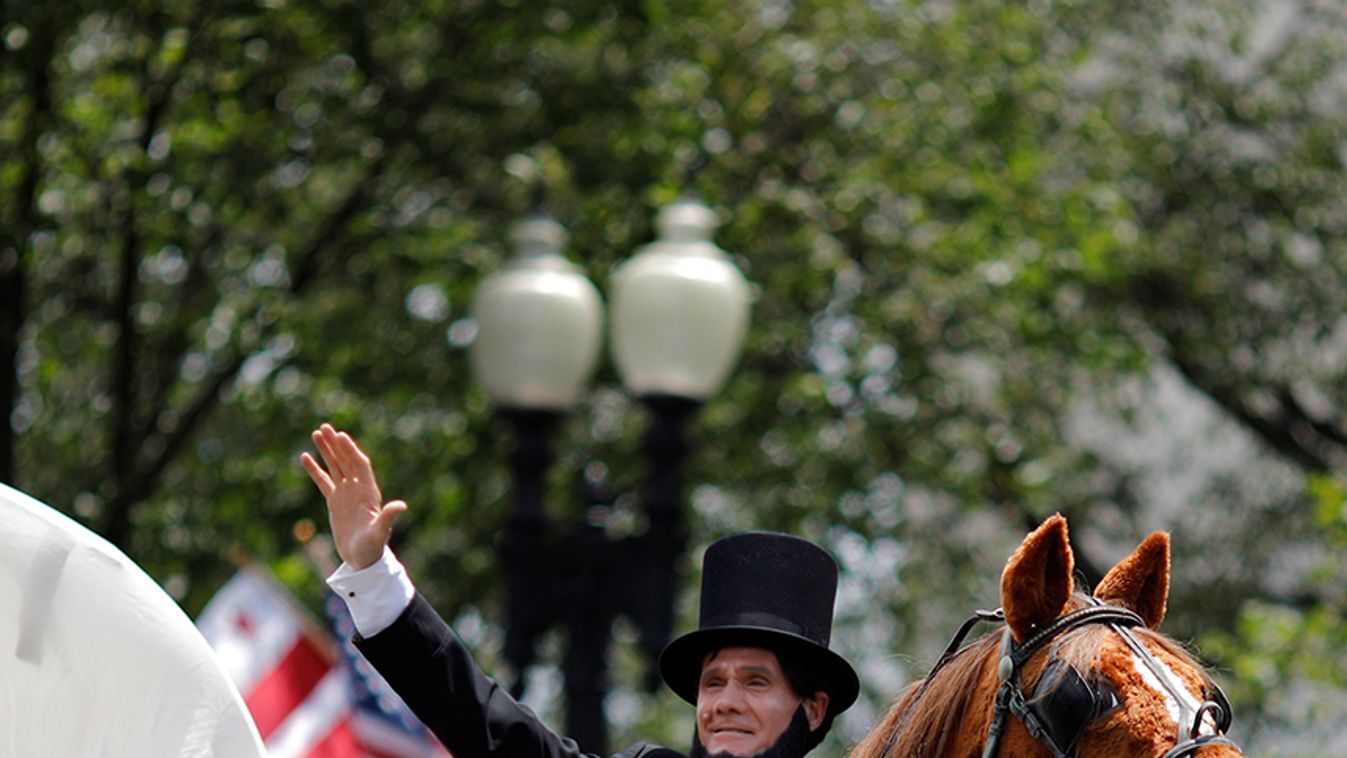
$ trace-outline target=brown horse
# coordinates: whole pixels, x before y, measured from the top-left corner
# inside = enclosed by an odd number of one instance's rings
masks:
[[[1230,722],[1229,703],[1200,665],[1175,642],[1157,631],[1166,611],[1170,569],[1169,535],[1154,532],[1108,573],[1090,596],[1073,590],[1073,556],[1064,517],[1054,516],[1028,535],[1006,565],[1001,581],[1001,611],[979,612],[965,624],[930,674],[901,694],[878,726],[851,752],[851,758],[991,758],[995,756],[1023,758],[1181,758],[1233,758],[1244,755],[1225,735]],[[1004,621],[1003,627],[963,647],[962,640],[977,621]]]

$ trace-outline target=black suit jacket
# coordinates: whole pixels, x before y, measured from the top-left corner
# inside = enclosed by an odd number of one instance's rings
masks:
[[[357,636],[355,645],[456,758],[487,758],[494,755],[510,758],[596,758],[581,751],[575,741],[557,735],[477,666],[467,649],[446,623],[418,593],[393,625],[368,639]],[[619,753],[615,758],[684,758],[679,752],[641,742]]]

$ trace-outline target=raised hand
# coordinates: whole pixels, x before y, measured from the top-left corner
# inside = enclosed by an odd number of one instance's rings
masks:
[[[334,543],[341,558],[355,569],[364,569],[378,560],[389,540],[394,522],[407,508],[406,502],[399,500],[384,503],[369,459],[350,435],[324,423],[311,435],[326,468],[307,452],[301,454],[301,464],[326,500]]]

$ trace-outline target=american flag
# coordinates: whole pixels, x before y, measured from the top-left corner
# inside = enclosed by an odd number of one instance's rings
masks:
[[[331,628],[317,622],[284,588],[260,570],[245,567],[219,590],[197,619],[197,624],[240,691],[268,750],[273,758],[442,758],[449,755],[353,646],[354,626],[342,600],[329,592],[325,604]]]

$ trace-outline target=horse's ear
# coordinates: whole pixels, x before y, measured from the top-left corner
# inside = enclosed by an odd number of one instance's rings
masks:
[[[1007,623],[1016,641],[1022,641],[1060,616],[1065,609],[1073,590],[1074,557],[1069,544],[1066,519],[1059,514],[1051,517],[1029,534],[1008,561],[1001,578],[1001,600]]]
[[[1147,626],[1153,629],[1158,628],[1166,612],[1170,573],[1170,539],[1168,533],[1156,532],[1148,536],[1131,555],[1121,561],[1108,572],[1094,591],[1094,596],[1108,603],[1129,609],[1139,614]]]

